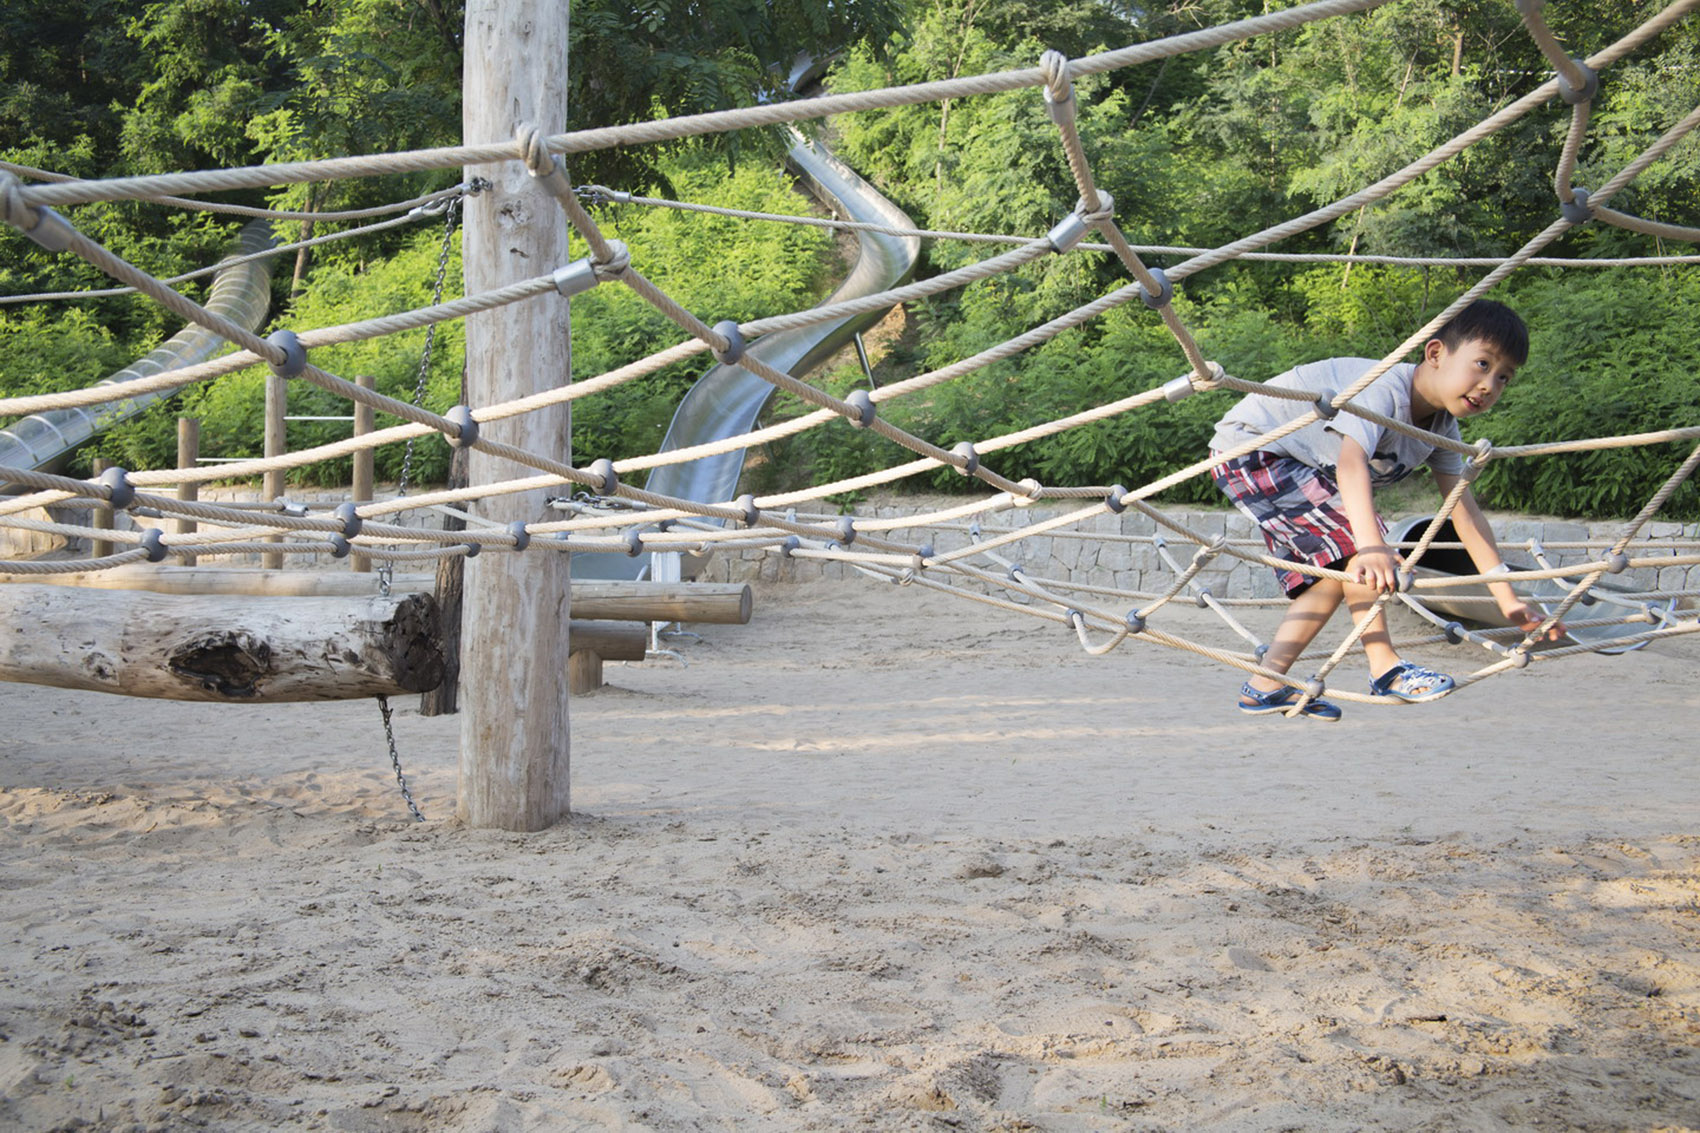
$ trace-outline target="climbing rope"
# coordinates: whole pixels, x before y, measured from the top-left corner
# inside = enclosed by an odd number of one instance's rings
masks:
[[[1461,453],[1479,465],[1513,457],[1700,439],[1700,429],[1481,450],[1363,410],[1357,396],[1468,303],[1525,265],[1575,263],[1539,255],[1573,225],[1598,221],[1665,238],[1694,241],[1700,232],[1617,213],[1607,202],[1700,125],[1698,107],[1592,192],[1573,184],[1599,75],[1699,7],[1700,0],[1677,0],[1586,61],[1564,57],[1533,0],[1519,0],[1525,27],[1555,68],[1550,80],[1371,186],[1264,230],[1211,249],[1136,246],[1126,239],[1075,124],[1077,78],[1375,7],[1385,0],[1326,0],[1078,60],[1047,52],[1034,68],[553,136],[522,125],[511,143],[95,182],[64,180],[0,163],[0,216],[51,251],[75,254],[192,323],[215,330],[239,348],[234,355],[107,389],[0,399],[0,414],[31,414],[104,403],[136,392],[173,390],[259,364],[400,418],[405,424],[307,450],[203,470],[116,471],[97,481],[0,468],[0,478],[31,492],[0,505],[0,527],[94,538],[90,525],[42,522],[23,513],[44,506],[125,508],[153,518],[193,518],[209,528],[191,536],[100,531],[98,537],[134,548],[72,565],[79,571],[185,554],[346,552],[350,545],[381,562],[384,586],[392,563],[545,545],[555,550],[624,552],[756,548],[784,557],[841,563],[899,584],[930,586],[1067,626],[1090,654],[1106,653],[1131,639],[1182,649],[1264,676],[1261,644],[1202,580],[1218,559],[1273,564],[1260,546],[1193,530],[1149,501],[1222,459],[1260,447],[1323,417],[1351,413]],[[178,195],[521,160],[591,252],[534,279],[444,303],[441,297],[460,195],[476,184],[409,202],[400,223],[440,208],[446,220],[430,305],[339,327],[255,336],[174,290],[193,274],[160,280],[120,260],[51,210],[56,206],[126,198],[205,208]],[[1049,110],[1080,205],[1041,238],[945,233],[684,205],[571,184],[558,157],[605,146],[679,140],[706,132],[1035,88]],[[1219,389],[1307,400],[1309,396],[1234,377],[1208,359],[1172,302],[1176,282],[1236,258],[1477,266],[1487,273],[1339,395],[1232,452],[1205,458],[1142,486],[1045,484],[1002,476],[989,458],[1012,446]],[[973,265],[871,295],[741,324],[698,316],[645,276],[624,245],[606,236],[586,203],[637,203],[862,231],[1015,245]],[[1042,259],[1087,250],[1113,253],[1130,282],[1042,325],[945,367],[841,398],[770,366],[747,347],[761,336],[875,312],[977,283]],[[1361,256],[1297,256],[1263,249],[1381,201],[1558,96],[1573,108],[1554,179],[1558,218],[1508,257],[1440,261]],[[684,340],[599,376],[503,404],[429,412],[422,406],[438,323],[549,293],[569,296],[606,284],[627,287],[681,330]],[[895,424],[884,407],[991,366],[1136,300],[1164,323],[1185,362],[1185,373],[1158,388],[949,449]],[[799,398],[810,410],[744,436],[615,462],[599,458],[582,467],[490,439],[481,425],[604,392],[706,351]],[[630,474],[728,452],[838,422],[878,434],[915,458],[874,473],[768,497],[696,502],[633,488]],[[346,505],[334,515],[265,514],[177,501],[148,489],[278,471],[397,442],[406,445],[397,499]],[[1032,540],[1079,533],[1130,508],[1199,550],[1183,563],[1166,535],[1147,537],[1171,573],[1167,585],[1144,593],[1062,585],[1038,576],[1004,553]],[[897,540],[893,528],[928,529],[923,516],[900,523],[796,513],[796,506],[946,468],[987,485],[989,497],[940,515],[932,540]],[[379,521],[399,511],[571,484],[615,507],[578,510],[562,521],[435,534]],[[309,361],[314,348],[422,328],[427,334],[411,402],[363,390]],[[1647,525],[1700,462],[1699,448],[1597,557],[1540,573],[1570,586],[1549,624],[1588,599],[1607,573],[1699,562],[1699,556],[1636,553]],[[408,496],[415,441],[432,432],[532,471],[501,483]],[[1184,600],[1211,611],[1250,649],[1235,652],[1184,639],[1151,624],[1169,604]],[[1482,646],[1495,660],[1461,684],[1531,661],[1535,635],[1464,631],[1446,623],[1442,637]],[[999,530],[974,525],[958,547],[938,543],[956,519],[1028,508],[1043,500],[1063,504],[1061,513]],[[1638,639],[1694,632],[1700,623],[1631,609],[1621,621],[1658,622]],[[1309,698],[1357,642],[1352,632],[1305,682],[1283,677]],[[1480,583],[1472,577],[1420,581],[1382,602],[1417,606],[1410,592]],[[1453,493],[1406,559],[1418,563],[1459,498]],[[37,574],[59,565],[0,562],[0,569]],[[1700,257],[1672,255],[1611,262],[1696,263]],[[1148,255],[1185,256],[1167,268],[1147,265]],[[1542,661],[1570,651],[1542,650]]]

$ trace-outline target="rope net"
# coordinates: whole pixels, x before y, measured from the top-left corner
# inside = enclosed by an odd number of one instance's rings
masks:
[[[1608,223],[1668,240],[1700,241],[1700,232],[1646,221],[1607,207],[1614,196],[1700,124],[1698,106],[1594,191],[1571,184],[1599,74],[1698,8],[1700,0],[1676,0],[1615,44],[1584,60],[1565,57],[1533,4],[1518,4],[1526,29],[1554,67],[1549,80],[1398,171],[1329,205],[1213,249],[1135,246],[1126,239],[1076,126],[1075,78],[1375,8],[1387,0],[1321,0],[1279,12],[1080,59],[1048,51],[1034,68],[550,136],[522,123],[513,142],[154,176],[85,181],[0,164],[0,217],[53,254],[74,255],[236,348],[225,356],[125,382],[57,394],[0,398],[0,416],[32,415],[166,393],[259,365],[404,422],[351,439],[284,454],[193,469],[113,470],[87,481],[26,468],[0,468],[16,494],[0,502],[0,528],[108,542],[119,549],[96,559],[0,561],[0,571],[31,576],[107,569],[127,564],[235,554],[360,555],[386,564],[490,552],[710,553],[739,551],[846,564],[871,577],[935,589],[1070,628],[1088,653],[1105,654],[1131,639],[1182,650],[1293,685],[1313,698],[1357,638],[1354,631],[1302,681],[1262,667],[1263,644],[1234,611],[1262,600],[1214,596],[1200,578],[1221,557],[1345,580],[1343,573],[1276,560],[1252,543],[1198,530],[1150,502],[1165,490],[1326,416],[1353,413],[1463,455],[1468,472],[1406,554],[1402,589],[1379,600],[1404,605],[1432,627],[1431,636],[1407,644],[1472,642],[1487,662],[1457,684],[1587,651],[1590,645],[1546,646],[1541,637],[1551,624],[1614,626],[1616,648],[1699,630],[1688,589],[1623,591],[1600,583],[1627,570],[1700,565],[1700,538],[1647,544],[1647,525],[1700,462],[1700,428],[1511,448],[1463,444],[1363,410],[1355,398],[1467,305],[1523,266],[1555,262],[1539,254],[1576,223]],[[1045,235],[1020,237],[928,231],[806,217],[802,222],[845,229],[1012,245],[981,262],[871,295],[739,324],[688,311],[644,276],[623,245],[607,238],[584,200],[715,211],[759,222],[799,219],[665,202],[571,182],[558,157],[611,146],[666,142],[708,133],[1025,89],[1044,101],[1079,196],[1077,210]],[[176,287],[196,274],[160,280],[116,257],[53,209],[119,199],[206,210],[197,193],[520,161],[589,249],[587,257],[503,288],[357,323],[259,335],[195,302]],[[1432,264],[1487,269],[1473,285],[1327,404],[1314,404],[1284,427],[1140,486],[1047,484],[1000,475],[995,454],[1022,443],[1216,390],[1304,400],[1310,396],[1231,376],[1207,357],[1171,302],[1176,282],[1238,258]],[[1432,612],[1423,598],[1481,588],[1485,574],[1416,577],[1466,484],[1492,460],[1674,442],[1689,450],[1646,506],[1580,562],[1556,567],[1533,545],[1540,568],[1517,577],[1559,586],[1545,626],[1533,631],[1470,628]],[[427,328],[501,306],[613,284],[629,288],[680,328],[681,339],[636,362],[507,403],[457,407],[443,416],[373,391],[312,364],[314,349]],[[1037,260],[1094,251],[1114,254],[1129,282],[1068,313],[950,365],[844,398],[774,368],[745,350],[750,341],[967,287]],[[1374,204],[1557,97],[1571,105],[1572,125],[1555,159],[1555,220],[1507,258],[1434,261],[1266,252],[1285,239]],[[893,424],[881,409],[1030,349],[1123,305],[1138,302],[1170,331],[1183,374],[1164,385],[1012,432],[946,448]],[[802,416],[722,441],[583,465],[491,440],[479,426],[594,396],[707,351],[811,406]],[[179,500],[172,489],[282,471],[434,434],[506,459],[529,473],[500,483],[315,509],[283,504],[265,511]],[[632,485],[632,475],[821,428],[865,428],[885,439],[902,458],[877,472],[773,496],[693,501]],[[1024,543],[1052,538],[1141,540],[1171,569],[1171,584],[1156,590],[1120,590],[1050,579],[1015,558]],[[987,494],[960,505],[899,519],[851,518],[808,508],[831,497],[901,482],[946,466],[982,484]],[[392,521],[401,513],[540,489],[561,489],[562,519],[501,526],[471,519],[466,530],[433,531]],[[1162,626],[1163,609],[1176,601],[1211,609],[1242,648],[1191,640]],[[114,507],[160,525],[117,530],[37,518],[50,505],[62,511]],[[439,214],[476,183],[387,209],[405,219]],[[1150,519],[1151,535],[1105,534],[1101,520],[1132,510]],[[999,522],[1042,501],[1063,509],[1040,522]],[[1586,262],[1696,264],[1697,255]],[[1154,252],[1186,257],[1166,270],[1146,265]],[[165,520],[193,521],[198,530],[165,533]],[[1368,702],[1368,696],[1331,690],[1335,698]]]

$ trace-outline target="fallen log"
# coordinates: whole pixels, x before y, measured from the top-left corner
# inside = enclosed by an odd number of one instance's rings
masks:
[[[0,586],[0,680],[163,699],[241,703],[348,699],[422,692],[442,681],[443,667],[437,606],[428,592],[349,599],[182,596],[41,586]]]
[[[106,570],[43,575],[0,573],[0,584],[12,583],[100,589],[139,590],[175,594],[317,597],[364,597],[378,593],[377,575],[339,571],[300,571],[234,567],[168,567],[138,564]],[[576,619],[742,625],[749,623],[754,601],[748,584],[726,583],[622,581],[574,581],[571,592],[571,616]],[[389,585],[394,593],[434,590],[435,574],[396,574]]]

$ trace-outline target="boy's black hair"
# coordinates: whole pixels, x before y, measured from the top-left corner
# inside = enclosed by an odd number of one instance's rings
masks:
[[[1500,351],[1517,367],[1526,363],[1529,349],[1528,327],[1517,313],[1505,305],[1494,301],[1479,299],[1473,302],[1439,330],[1436,335],[1451,351],[1464,343],[1474,340],[1484,340]]]

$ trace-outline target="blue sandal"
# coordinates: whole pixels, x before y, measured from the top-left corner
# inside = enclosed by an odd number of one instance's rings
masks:
[[[1267,692],[1258,691],[1247,682],[1240,689],[1239,710],[1249,715],[1266,715],[1287,712],[1300,694],[1298,689],[1288,686]],[[1312,698],[1299,713],[1303,717],[1324,722],[1334,722],[1339,720],[1343,714],[1337,705],[1325,700]]]
[[[1456,687],[1453,678],[1430,669],[1407,662],[1401,662],[1370,682],[1370,696],[1395,699],[1408,703],[1420,703],[1437,699],[1450,693]]]

